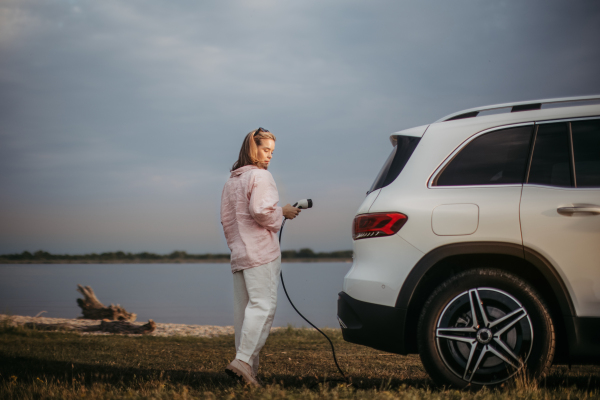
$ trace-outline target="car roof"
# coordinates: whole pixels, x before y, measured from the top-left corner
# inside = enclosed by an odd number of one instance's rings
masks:
[[[589,95],[587,96],[568,97],[545,99],[524,101],[491,105],[462,110],[448,115],[436,121],[439,122],[476,117],[483,112],[495,110],[508,109],[510,108],[510,113],[515,112],[541,110],[543,105],[547,105],[551,104],[555,106],[559,106],[566,107],[577,105],[576,103],[600,101],[600,95]]]
[[[423,137],[424,134],[432,130],[437,134],[441,134],[448,129],[452,130],[460,129],[465,138],[482,130],[506,125],[533,122],[551,121],[565,119],[593,117],[600,117],[600,101],[595,104],[584,105],[583,101],[571,103],[571,106],[540,109],[517,112],[509,112],[478,116],[477,118],[471,117],[438,121],[431,124],[416,127],[396,132],[390,135],[391,144],[396,146],[397,136],[404,136]],[[516,103],[508,103],[513,105]]]

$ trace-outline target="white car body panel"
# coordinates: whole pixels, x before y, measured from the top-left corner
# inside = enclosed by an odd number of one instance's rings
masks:
[[[492,241],[522,244],[519,216],[519,205],[522,185],[512,185],[493,187],[463,187],[455,188],[449,187],[429,189],[425,187],[411,191],[395,187],[381,192],[369,212],[381,212],[398,211],[408,216],[408,220],[398,234],[407,241],[424,253],[428,252],[443,245],[467,241]],[[432,228],[431,222],[433,210],[440,205],[461,204],[465,203],[476,204],[479,210],[478,226],[476,231],[467,238],[458,235],[452,236],[440,236],[435,234]],[[375,241],[379,238],[365,240]]]
[[[378,189],[368,194],[367,196],[359,208],[357,212],[357,214],[362,214],[367,213],[379,194],[381,189]]]
[[[479,207],[475,204],[444,204],[434,208],[432,215],[432,219],[431,223],[433,232],[439,236],[446,236],[471,235],[477,231],[479,219]]]
[[[343,288],[344,292],[356,299],[372,303],[393,307],[396,301],[403,282],[410,271],[423,254],[397,235],[372,239],[356,240],[353,245],[354,251],[353,265],[345,277]]]
[[[356,214],[383,212],[400,212],[408,216],[408,220],[398,233],[390,237],[367,238],[354,241],[354,263],[344,280],[344,291],[357,300],[389,306],[394,306],[406,275],[424,255],[439,247],[450,244],[489,241],[528,246],[547,257],[555,265],[569,262],[554,253],[553,235],[549,225],[558,219],[534,214],[535,194],[527,187],[527,199],[521,209],[522,184],[479,186],[428,186],[431,179],[450,155],[466,141],[483,131],[494,128],[507,128],[513,125],[600,115],[600,105],[585,105],[490,115],[435,123],[394,133],[390,139],[397,135],[422,137],[401,173],[391,184],[368,195]],[[597,225],[587,226],[588,235],[585,239],[574,232],[569,243],[576,247],[586,244],[593,252],[594,266],[575,266],[566,271],[557,267],[575,302],[578,315],[600,316],[600,239]],[[441,220],[438,232],[434,210],[439,206],[460,207],[468,203],[478,209],[477,227],[473,230],[474,218],[473,207],[468,213],[470,221]],[[524,242],[521,230],[521,219],[525,213],[533,213],[522,225],[528,237]],[[593,201],[588,198],[587,202],[597,204],[600,200]],[[454,223],[458,224],[453,231],[449,228]],[[600,215],[588,220],[600,220]],[[600,193],[596,192],[596,199],[600,199]],[[544,235],[535,233],[543,229]],[[580,198],[568,200],[575,203]]]
[[[564,214],[557,211],[558,207],[568,207],[579,204],[592,204],[600,206],[600,189],[547,187],[525,184],[520,209],[524,245],[542,254],[555,268],[565,283],[573,301],[577,317],[600,317],[600,214],[582,213]]]

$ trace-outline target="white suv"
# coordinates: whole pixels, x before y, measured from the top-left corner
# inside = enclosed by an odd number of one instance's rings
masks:
[[[472,109],[449,115],[434,123],[398,132],[390,136],[394,148],[353,220],[354,260],[338,299],[338,317],[345,340],[398,354],[419,353],[426,370],[436,382],[456,387],[494,385],[506,381],[524,366],[530,377],[540,378],[552,363],[600,363],[600,161],[600,95],[505,104]]]

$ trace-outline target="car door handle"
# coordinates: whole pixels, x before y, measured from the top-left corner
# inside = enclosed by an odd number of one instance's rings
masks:
[[[585,213],[600,214],[600,206],[594,205],[580,205],[578,206],[564,207],[560,207],[556,210],[560,213]]]

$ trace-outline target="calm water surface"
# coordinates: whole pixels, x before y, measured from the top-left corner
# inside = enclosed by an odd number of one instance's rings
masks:
[[[83,296],[76,292],[77,284],[88,285],[93,288],[99,300],[106,305],[119,304],[129,311],[137,314],[137,321],[146,322],[149,318],[162,323],[175,323],[209,325],[233,325],[233,282],[229,264],[61,264],[21,265],[0,265],[0,314],[35,315],[44,310],[43,317],[76,318],[82,314],[75,300]],[[343,277],[351,267],[351,263],[282,263],[282,269],[287,289],[297,308],[310,320],[318,326],[329,327],[339,327],[336,316],[337,293],[342,290]],[[280,284],[277,310],[273,326],[308,326],[291,308]]]

